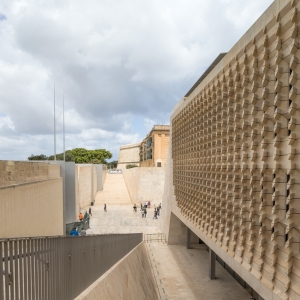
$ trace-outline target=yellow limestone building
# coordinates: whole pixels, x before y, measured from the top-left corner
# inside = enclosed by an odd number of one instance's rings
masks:
[[[210,256],[210,277],[214,278],[215,259],[216,255],[240,277],[250,287],[255,291],[256,299],[300,299],[300,52],[299,48],[300,28],[300,1],[276,0],[226,55],[222,55],[219,60],[176,106],[171,117],[171,138],[163,201],[162,231],[166,233],[169,244],[190,243],[191,230],[209,247]]]
[[[142,142],[140,145],[140,153],[139,151],[140,159],[140,167],[166,167],[167,162],[168,152],[170,137],[170,125],[155,125],[150,132]]]

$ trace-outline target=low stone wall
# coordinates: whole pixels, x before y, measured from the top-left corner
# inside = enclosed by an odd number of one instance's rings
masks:
[[[133,299],[146,300],[153,300],[160,299],[148,255],[146,248],[144,243],[141,243],[95,282],[79,296],[74,300],[96,300],[100,299],[105,300]]]
[[[64,234],[63,229],[63,189],[62,178],[57,178],[55,179],[47,180],[29,183],[18,184],[4,187],[0,187],[0,216],[1,220],[0,233],[0,238],[5,238],[37,236],[51,236]]]
[[[165,175],[165,168],[147,167],[135,167],[137,168],[127,169],[123,170],[123,174],[124,178],[132,203],[143,203],[146,201],[151,201],[151,205],[155,204],[158,205],[162,200],[163,191],[164,187]]]

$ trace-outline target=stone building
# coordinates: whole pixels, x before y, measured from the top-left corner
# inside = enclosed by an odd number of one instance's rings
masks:
[[[210,254],[211,278],[214,278],[215,255],[244,282],[256,299],[300,299],[300,54],[299,45],[300,1],[276,0],[225,56],[220,59],[175,107],[171,119],[171,141],[163,200],[162,231],[166,233],[169,244],[190,242],[191,231],[209,247]]]
[[[140,167],[166,167],[168,153],[168,149],[170,137],[170,125],[155,125],[150,132],[142,142],[140,146],[140,150],[139,154],[140,158]]]
[[[118,160],[118,164],[117,169],[126,169],[126,165],[131,164],[140,165],[139,156],[139,152],[141,143],[136,143],[132,144],[129,144],[121,146],[120,149]]]

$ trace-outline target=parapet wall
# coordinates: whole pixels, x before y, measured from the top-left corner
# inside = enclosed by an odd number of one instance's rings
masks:
[[[79,296],[74,300],[96,300],[100,299],[104,300],[121,299],[156,300],[160,299],[156,283],[154,278],[151,264],[148,255],[147,250],[144,243],[142,243],[134,249],[101,277]]]
[[[0,161],[0,186],[8,186],[17,184],[33,182],[55,178],[60,177],[60,169],[59,165],[49,165],[48,163],[40,162],[15,161],[14,161]]]
[[[127,169],[123,170],[123,174],[127,189],[131,199],[131,203],[143,203],[146,201],[151,201],[151,205],[155,204],[157,205],[162,202],[162,198],[164,186],[165,174],[165,168],[147,167],[137,167],[135,168]]]

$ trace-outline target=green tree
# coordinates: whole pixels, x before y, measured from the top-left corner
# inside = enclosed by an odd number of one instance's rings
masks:
[[[32,154],[29,158],[28,156],[28,160],[32,160],[30,161],[35,160],[47,160],[48,158],[46,155],[42,154],[38,155],[34,155]]]
[[[117,168],[118,162],[119,161],[112,161],[107,163],[107,168],[110,169]]]

